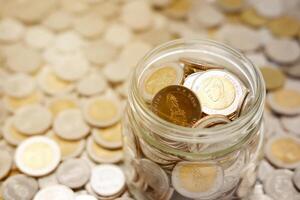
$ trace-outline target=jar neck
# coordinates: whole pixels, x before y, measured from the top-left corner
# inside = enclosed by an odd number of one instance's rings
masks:
[[[259,71],[245,56],[233,49],[227,46],[211,41],[207,41],[191,40],[187,41],[183,40],[176,40],[165,44],[149,52],[139,63],[134,72],[131,83],[129,97],[128,101],[135,121],[139,123],[165,138],[179,142],[212,143],[233,140],[237,143],[250,136],[248,136],[261,120],[264,108],[265,88],[261,73]],[[245,80],[248,81],[251,87],[252,99],[251,103],[248,107],[248,111],[232,122],[222,126],[213,127],[208,129],[200,128],[191,128],[179,126],[166,121],[160,118],[152,112],[147,103],[143,100],[139,90],[139,81],[142,74],[148,66],[159,60],[159,55],[165,55],[170,54],[175,51],[182,52],[188,51],[193,52],[198,50],[210,56],[212,51],[215,55],[221,55],[224,60],[239,69],[239,73],[245,76]],[[221,59],[221,57],[217,56],[216,59]]]

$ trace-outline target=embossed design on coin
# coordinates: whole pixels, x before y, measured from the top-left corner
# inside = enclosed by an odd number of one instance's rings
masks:
[[[152,109],[154,113],[155,113],[163,119],[178,125],[189,127],[193,125],[201,116],[201,106],[199,101],[196,95],[192,91],[187,88],[183,86],[175,85],[170,86],[166,87],[161,90],[157,93],[153,99],[152,104]]]

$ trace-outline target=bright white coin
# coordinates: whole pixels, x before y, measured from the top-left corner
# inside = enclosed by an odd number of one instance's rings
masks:
[[[63,10],[56,10],[53,12],[44,20],[43,25],[44,25],[50,29],[56,31],[60,31],[65,30],[70,27],[73,21],[72,15],[69,13]]]
[[[79,194],[81,195],[77,195],[75,198],[75,200],[97,200],[96,197],[93,196],[88,194]]]
[[[101,14],[100,14],[93,12],[92,13],[88,12],[88,13],[82,16],[81,16],[74,21],[74,29],[80,34],[85,37],[92,38],[94,38],[100,35],[104,30],[106,26],[106,24],[104,20],[102,19]]]
[[[92,137],[88,139],[86,149],[89,156],[94,162],[101,163],[117,163],[121,161],[123,157],[123,153],[122,149],[113,149],[115,150],[110,149],[106,149],[95,142]]]
[[[284,38],[282,39],[276,39],[272,40],[265,45],[265,52],[268,57],[274,61],[283,64],[289,64],[295,62],[300,56],[300,48],[299,44],[295,41],[290,39]],[[288,49],[289,51],[286,50]]]
[[[39,188],[41,188],[42,189],[50,186],[57,185],[59,184],[57,180],[57,178],[55,174],[56,173],[51,173],[51,174],[38,178],[38,182]]]
[[[32,73],[36,72],[41,66],[42,62],[42,59],[40,53],[34,49],[21,45],[16,48],[14,52],[8,56],[7,60],[7,64],[8,68],[15,72]]]
[[[38,75],[37,80],[37,82],[40,88],[46,93],[50,95],[58,95],[65,94],[71,92],[74,88],[74,84],[71,82],[62,80],[56,76],[51,67],[44,67]]]
[[[86,56],[89,61],[94,64],[101,65],[105,64],[109,62],[114,59],[114,58],[117,54],[117,49],[106,41],[94,41],[87,45],[84,50]]]
[[[300,116],[295,116],[297,117],[282,117],[281,120],[280,120],[284,128],[290,132],[296,134],[296,135],[300,135]]]
[[[99,94],[103,92],[104,92],[107,87],[107,83],[105,79],[101,74],[102,73],[91,73],[81,79],[77,84],[76,87],[77,92],[81,95],[86,96],[90,96]]]
[[[85,103],[83,107],[83,115],[86,121],[90,124],[94,126],[101,127],[106,127],[114,124],[120,120],[121,116],[121,106],[119,100],[116,99],[118,98],[110,98],[102,96],[98,96],[88,99]]]
[[[152,19],[153,14],[150,5],[147,1],[143,1],[133,0],[135,1],[130,1],[125,4],[122,9],[121,16],[121,20],[127,25],[131,28],[136,31],[141,31],[146,29],[150,27],[151,26],[153,22],[153,17]]]
[[[283,14],[284,5],[282,1],[280,0],[266,0],[262,1],[258,0],[254,0],[256,1],[253,1],[252,5],[258,13],[259,14],[266,17],[271,18],[275,18],[281,16],[282,12]]]
[[[87,72],[88,71],[90,66],[88,61],[87,61],[85,57],[76,55],[72,56],[69,56],[64,59],[60,62],[54,64],[53,67],[54,72],[57,76],[63,80],[68,81],[76,81],[84,77]]]
[[[24,175],[18,174],[20,175],[15,175],[10,177],[4,182],[2,192],[3,198],[6,200],[15,200],[19,199],[26,200],[31,200],[34,196],[38,190],[38,185],[35,179]]]
[[[54,38],[54,34],[46,28],[45,28],[41,26],[36,26],[34,27],[28,28],[25,35],[25,42],[30,46],[39,49],[43,49],[47,47],[48,45],[52,43]]]
[[[24,134],[29,135],[33,135],[40,134],[44,132],[51,126],[52,122],[52,115],[50,111],[46,108],[43,106],[36,104],[34,105],[29,105],[22,107],[16,111],[15,118],[14,116],[13,124],[16,129]]]
[[[284,168],[288,168],[292,169],[297,167],[300,166],[300,139],[293,136],[285,135],[277,135],[277,136],[270,138],[267,142],[265,146],[265,154],[268,160],[273,164],[279,167]]]
[[[179,162],[175,167],[172,172],[172,183],[175,190],[182,195],[189,198],[197,198],[206,197],[213,194],[219,190],[222,186],[223,182],[223,171],[221,167],[217,165],[208,163],[191,162],[187,162]]]
[[[118,123],[110,127],[100,129],[96,128],[95,127],[92,131],[92,136],[95,142],[101,146],[111,149],[121,148],[122,146],[122,140],[121,127],[121,123]]]
[[[8,174],[12,167],[13,161],[11,154],[7,151],[2,149],[0,152],[0,179],[3,179]]]
[[[9,42],[14,42],[20,39],[22,36],[24,32],[24,26],[18,21],[14,19],[6,18],[5,18],[0,21],[0,41]]]
[[[16,150],[15,157],[15,162],[19,170],[28,175],[33,176],[42,176],[48,174],[56,168],[60,161],[61,155],[59,147],[56,142],[46,137],[39,136],[35,136],[28,139],[21,143]]]
[[[112,62],[104,66],[103,73],[106,78],[109,82],[115,83],[119,83],[124,81],[128,78],[131,71],[131,68],[125,65],[119,61],[115,61],[117,62]]]
[[[268,195],[273,198],[277,200],[288,200],[295,199],[296,191],[296,190],[293,185],[292,180],[293,173],[291,171],[287,170],[275,170],[275,171],[271,173],[264,183],[264,189],[267,194]]]
[[[53,124],[53,128],[56,134],[62,138],[68,140],[76,140],[81,139],[88,135],[89,133],[90,128],[89,127],[85,122],[82,115],[81,111],[77,109],[69,109],[61,112],[57,115],[55,119]]]
[[[55,186],[50,186],[42,189],[36,194],[33,200],[75,200],[75,195],[73,191],[69,188],[63,185],[53,185]]]
[[[103,164],[95,167],[92,171],[91,179],[90,181],[92,189],[99,195],[106,197],[111,196],[117,194],[124,189],[125,185],[125,177],[123,172],[118,166],[114,165],[107,164]]]
[[[4,89],[5,93],[10,96],[13,97],[19,98],[27,96],[31,94],[35,89],[35,83],[34,79],[30,76],[26,74],[18,73],[17,73],[10,76],[5,80]]]
[[[122,47],[129,43],[131,40],[133,36],[133,34],[131,30],[126,26],[122,24],[113,24],[109,26],[105,33],[104,38],[105,40],[113,45],[120,47]]]
[[[4,123],[2,131],[3,137],[10,145],[15,146],[19,145],[20,143],[29,137],[19,132],[13,125],[13,117],[9,118],[7,118]]]
[[[56,174],[58,181],[62,184],[74,189],[79,188],[86,184],[90,178],[91,171],[89,166],[87,162],[85,160],[81,159],[69,159],[61,163],[56,172]]]

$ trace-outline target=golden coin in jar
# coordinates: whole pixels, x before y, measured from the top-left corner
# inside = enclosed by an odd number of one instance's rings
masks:
[[[166,87],[159,91],[154,97],[152,101],[152,108],[153,112],[163,119],[172,123],[183,126],[190,127],[196,122],[200,119],[202,111],[201,110],[201,106],[199,101],[196,95],[189,89],[183,86],[175,85],[170,86]]]

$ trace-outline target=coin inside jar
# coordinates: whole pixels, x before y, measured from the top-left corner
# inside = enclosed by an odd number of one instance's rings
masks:
[[[154,97],[152,101],[152,108],[153,112],[163,119],[181,126],[191,127],[195,122],[199,120],[202,114],[201,107],[200,103],[196,95],[189,89],[183,86],[176,85],[172,85],[164,88],[157,93]]]
[[[204,73],[196,79],[191,89],[196,93],[201,103],[202,108],[203,112],[210,115],[213,114],[229,115],[236,111],[241,100],[243,92],[243,87],[241,82],[232,74],[226,71],[218,70],[211,70]]]
[[[226,116],[222,115],[209,115],[207,116],[206,116],[202,118],[197,122],[193,125],[193,127],[197,127],[208,128],[220,125],[229,123],[230,121]]]

